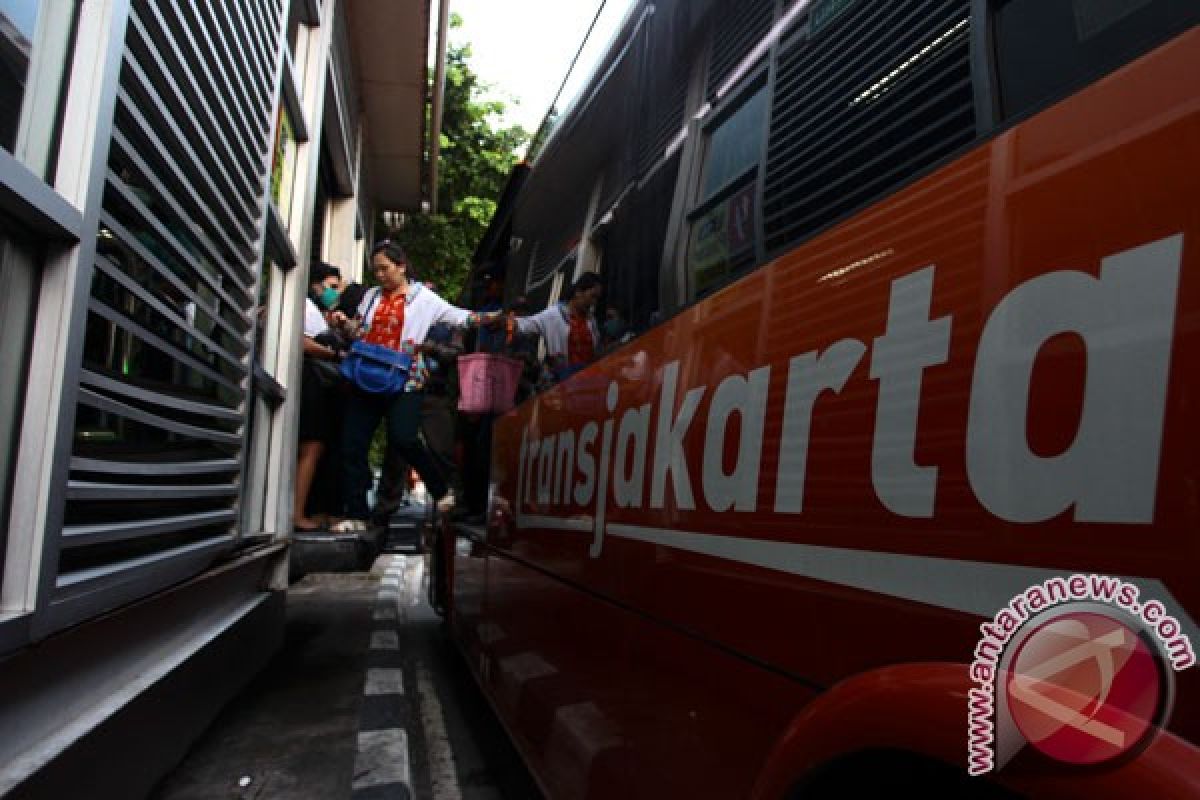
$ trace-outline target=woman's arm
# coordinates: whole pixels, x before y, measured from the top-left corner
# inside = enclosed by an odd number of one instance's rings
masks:
[[[325,360],[338,360],[338,354],[334,349],[320,344],[306,335],[303,339],[303,355]]]
[[[552,306],[536,314],[525,317],[514,317],[518,333],[545,335],[547,320],[553,315],[560,313],[556,306]]]
[[[431,294],[434,307],[433,323],[443,322],[454,327],[477,327],[495,324],[499,320],[503,319],[503,312],[475,312],[455,306],[428,289],[423,289]]]

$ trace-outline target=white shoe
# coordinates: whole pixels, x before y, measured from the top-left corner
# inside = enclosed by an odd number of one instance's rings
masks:
[[[436,508],[439,513],[444,514],[449,514],[456,508],[456,498],[453,490],[449,490],[436,502]]]
[[[356,533],[366,530],[366,525],[362,520],[350,519],[345,519],[333,526],[330,531],[337,533]]]

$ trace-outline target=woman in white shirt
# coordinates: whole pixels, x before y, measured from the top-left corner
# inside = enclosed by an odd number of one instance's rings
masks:
[[[367,459],[371,438],[381,419],[387,418],[388,448],[396,448],[421,477],[442,512],[452,509],[454,500],[442,476],[417,436],[426,374],[423,357],[428,330],[440,321],[455,327],[503,323],[502,313],[482,314],[455,307],[415,280],[405,252],[398,243],[384,239],[372,248],[372,268],[380,285],[365,292],[354,321],[337,311],[332,316],[333,322],[361,334],[364,341],[414,356],[405,389],[393,394],[373,394],[353,387],[348,398],[343,423],[343,484],[347,518],[340,528],[347,530],[364,530],[369,513],[365,496],[372,479]]]
[[[561,380],[578,371],[596,359],[600,342],[600,334],[592,313],[602,291],[602,281],[597,273],[584,273],[570,288],[564,301],[553,305],[535,315],[515,318],[517,328],[522,334],[538,333],[545,341],[547,353],[546,362],[555,379]]]

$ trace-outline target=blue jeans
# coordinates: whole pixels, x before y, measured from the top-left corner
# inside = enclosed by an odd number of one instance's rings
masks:
[[[388,447],[399,451],[407,463],[417,471],[433,498],[438,499],[447,492],[446,483],[418,436],[423,393],[409,392],[392,395],[376,395],[352,389],[347,401],[343,423],[343,486],[347,518],[367,520],[369,513],[365,497],[372,481],[368,455],[372,437],[381,419],[386,418]]]

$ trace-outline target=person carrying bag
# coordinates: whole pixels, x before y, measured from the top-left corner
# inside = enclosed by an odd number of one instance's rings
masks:
[[[403,391],[413,362],[411,354],[391,348],[387,344],[356,340],[344,355],[340,365],[341,374],[354,386],[362,391],[373,394],[392,394]],[[363,318],[372,317],[375,304],[383,293],[377,288],[369,291],[370,298]]]
[[[417,281],[404,249],[397,243],[386,238],[371,248],[372,268],[380,285],[365,293],[354,319],[336,311],[332,321],[356,338],[341,367],[351,386],[343,422],[343,477],[346,518],[340,529],[346,531],[365,530],[369,512],[366,497],[372,479],[367,457],[371,439],[381,419],[386,419],[389,450],[395,450],[416,470],[443,514],[453,508],[454,498],[418,435],[426,369],[421,351],[431,326],[441,322],[455,327],[503,324],[502,314],[478,314],[452,305]]]

